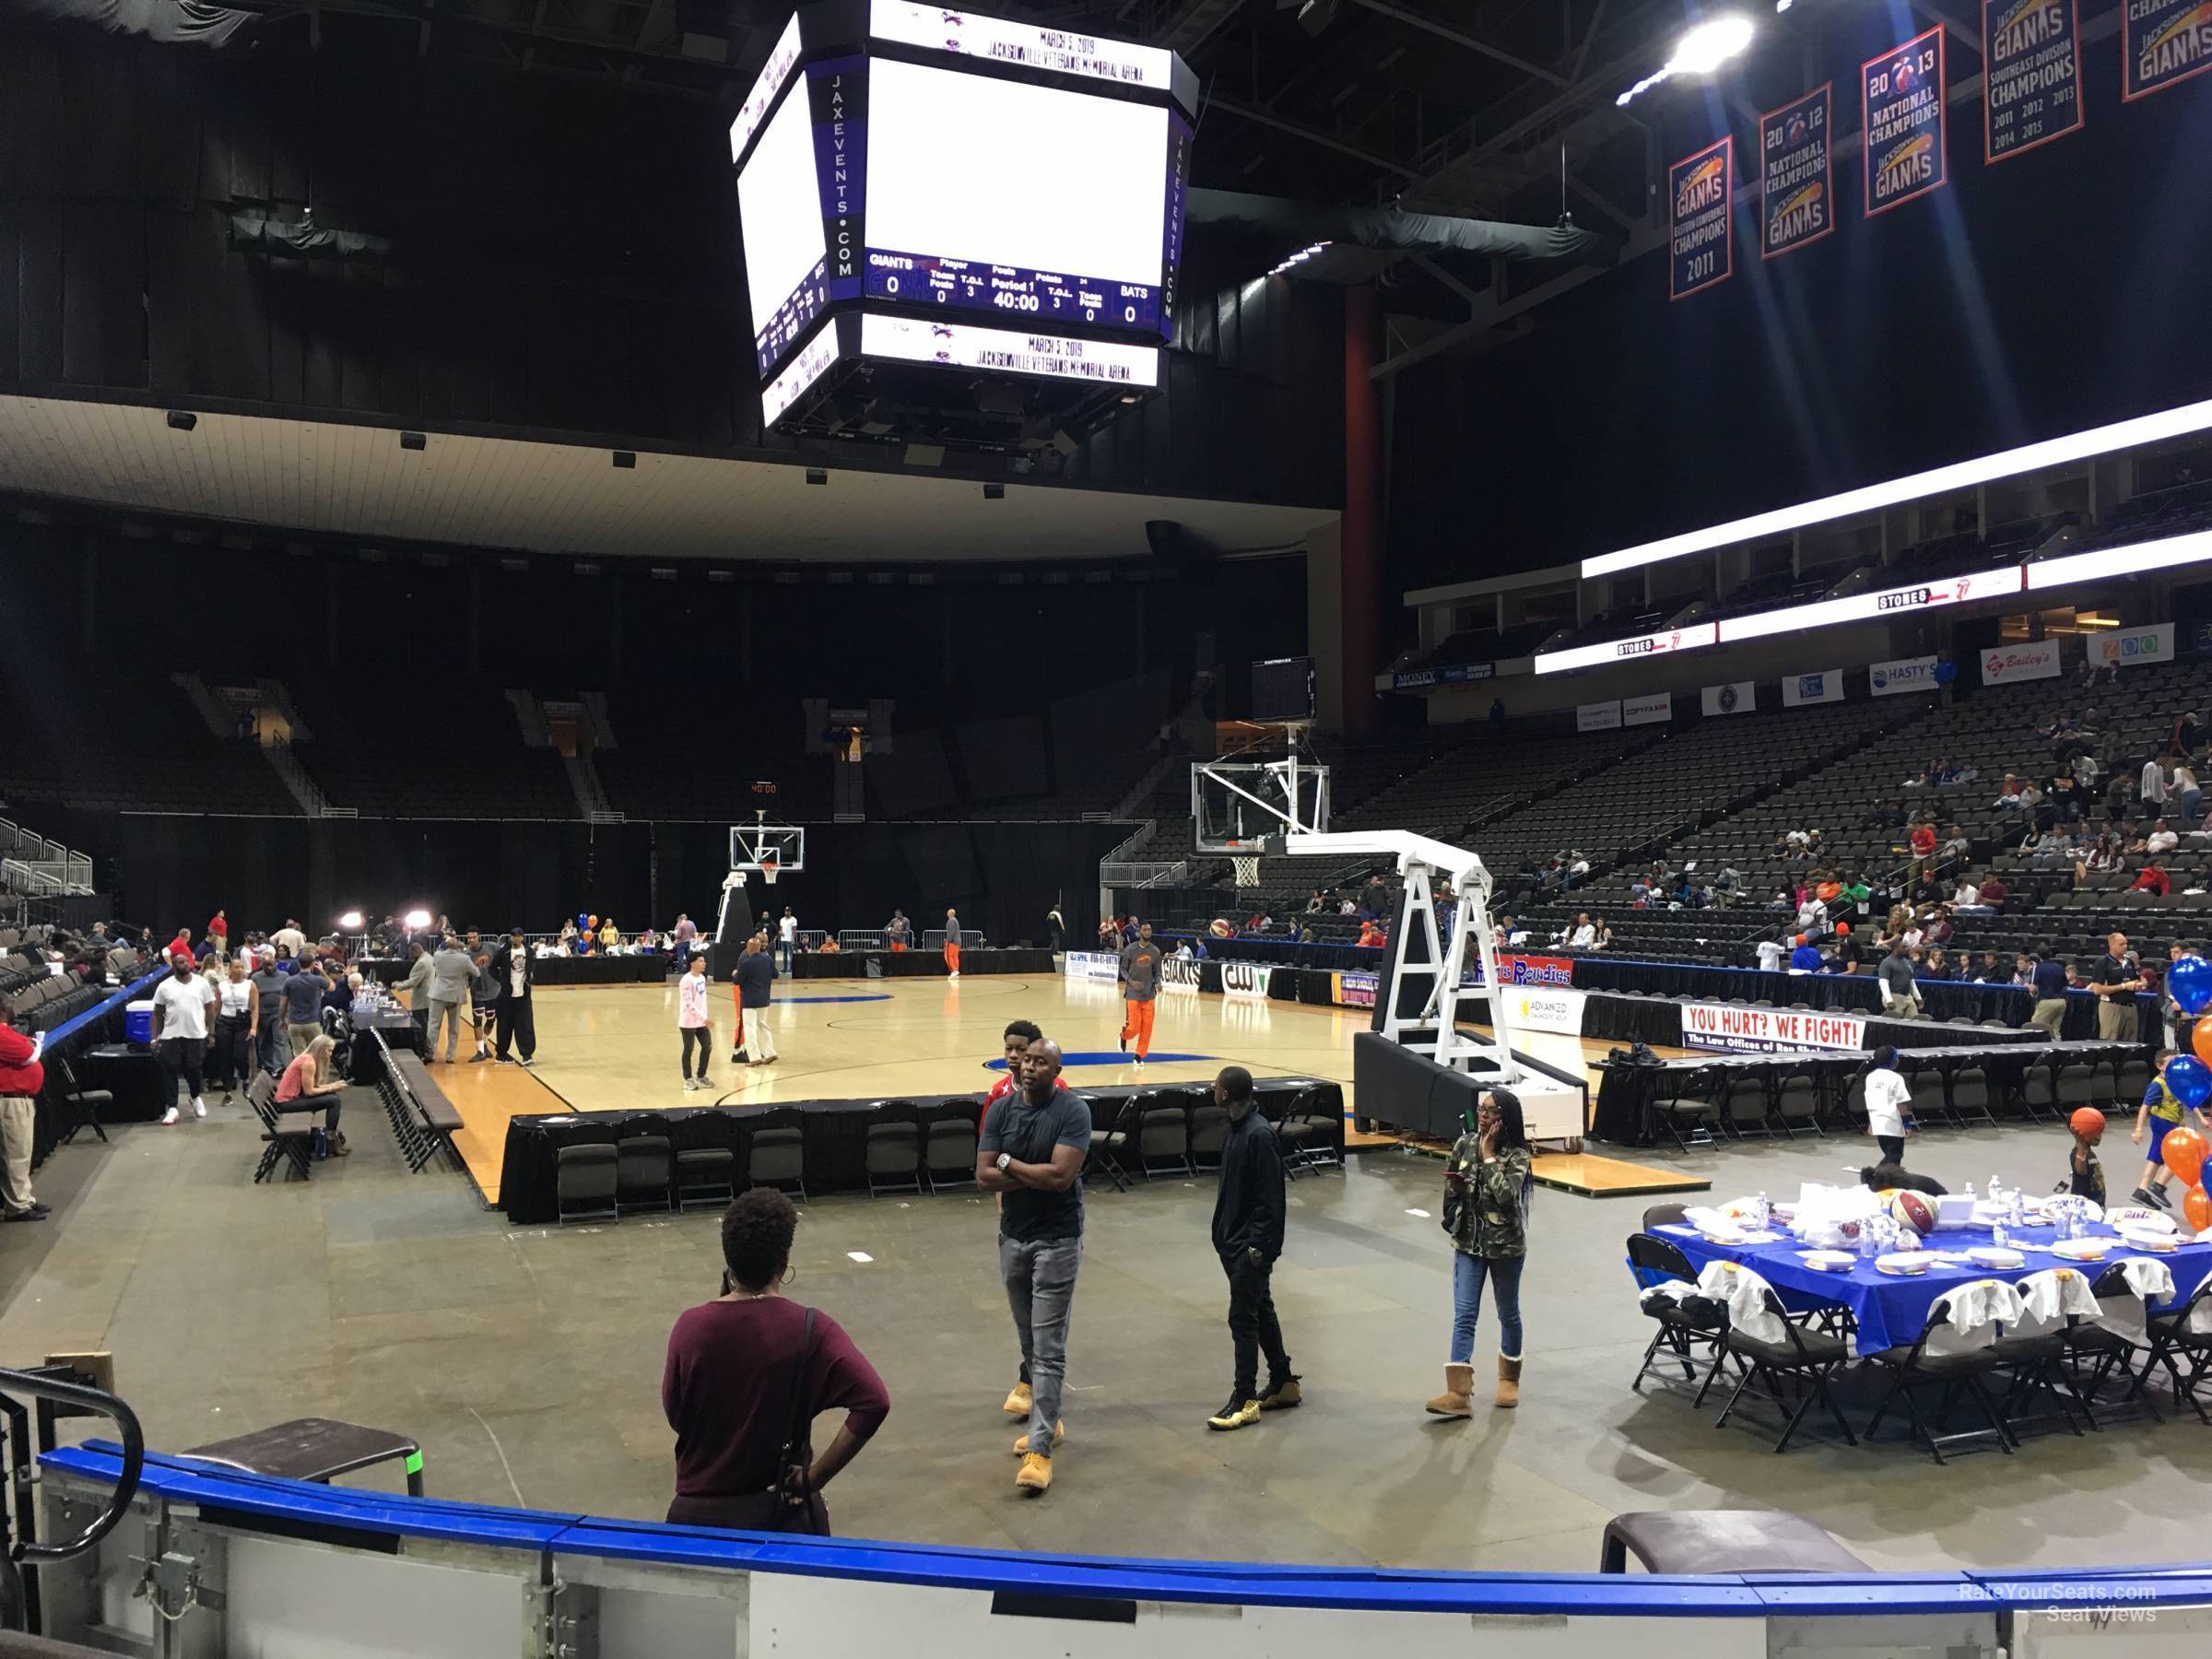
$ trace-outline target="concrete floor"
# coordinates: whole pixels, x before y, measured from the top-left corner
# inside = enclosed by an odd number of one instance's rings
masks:
[[[1530,1349],[1522,1409],[1451,1424],[1425,1417],[1448,1333],[1450,1253],[1437,1225],[1438,1166],[1394,1151],[1295,1185],[1277,1300],[1310,1404],[1231,1436],[1204,1427],[1230,1381],[1223,1285],[1206,1243],[1209,1184],[1162,1181],[1131,1194],[1096,1193],[1074,1323],[1067,1442],[1044,1500],[1018,1497],[1001,1399],[1015,1369],[1013,1337],[994,1269],[992,1213],[975,1195],[818,1201],[805,1212],[792,1293],[831,1311],[885,1374],[895,1404],[888,1423],[830,1493],[835,1524],[846,1534],[1041,1550],[1509,1570],[1590,1570],[1603,1522],[1623,1509],[1772,1506],[1807,1512],[1875,1563],[1903,1568],[2169,1560],[2204,1554],[2186,1526],[2212,1474],[2212,1434],[2194,1420],[2031,1440],[2018,1457],[1977,1453],[1943,1470],[1895,1441],[1859,1450],[1811,1441],[1777,1458],[1756,1428],[1716,1430],[1682,1399],[1626,1387],[1646,1334],[1620,1254],[1645,1203],[1538,1194],[1524,1301]],[[407,1175],[371,1095],[353,1090],[347,1108],[357,1155],[304,1183],[251,1186],[256,1132],[242,1110],[61,1150],[39,1178],[53,1220],[0,1230],[0,1357],[18,1364],[58,1351],[106,1347],[155,1447],[175,1450],[308,1413],[401,1429],[420,1437],[433,1495],[640,1517],[658,1516],[669,1492],[669,1443],[657,1396],[666,1331],[677,1312],[717,1288],[716,1218],[630,1218],[613,1228],[509,1230],[450,1171]],[[1991,1174],[2041,1186],[2064,1157],[2055,1133],[2010,1130],[1924,1136],[1913,1162],[1956,1185]],[[1703,1152],[1719,1196],[1832,1177],[1865,1147],[1830,1140]],[[1492,1365],[1495,1325],[1485,1325],[1477,1363]]]

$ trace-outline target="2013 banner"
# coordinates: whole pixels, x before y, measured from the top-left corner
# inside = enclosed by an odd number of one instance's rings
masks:
[[[1939,25],[1861,65],[1865,178],[1864,214],[1869,218],[1948,183],[1944,32]]]
[[[1760,253],[1769,259],[1810,244],[1833,230],[1835,219],[1830,142],[1833,83],[1827,84],[1759,118],[1761,171]]]
[[[2078,0],[1983,0],[1985,161],[1993,163],[2080,130],[2085,121],[2079,86]]]
[[[1733,167],[1733,135],[1721,139],[1675,163],[1670,170],[1670,300],[1680,300],[1733,275],[1731,203]]]
[[[2123,49],[2123,97],[2130,100],[2156,92],[2212,69],[2212,0],[2125,0]]]

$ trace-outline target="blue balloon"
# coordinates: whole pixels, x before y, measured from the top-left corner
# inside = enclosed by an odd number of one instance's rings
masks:
[[[2201,1013],[2212,1000],[2212,962],[2199,956],[2190,955],[2179,959],[2170,971],[2169,981],[2175,1001],[2184,1012],[2194,1017]]]
[[[2193,1056],[2181,1056],[2171,1062],[2165,1069],[2164,1076],[2168,1088],[2183,1105],[2193,1109],[2202,1107],[2212,1095],[2212,1069]]]

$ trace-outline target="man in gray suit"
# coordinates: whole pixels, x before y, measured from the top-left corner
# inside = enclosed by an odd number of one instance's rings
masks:
[[[456,1048],[465,1022],[462,1010],[468,1001],[475,966],[458,942],[449,934],[430,959],[429,992],[429,1016],[424,1055],[426,1065],[432,1061],[441,1021],[446,1023],[444,1059],[447,1064],[454,1063]]]

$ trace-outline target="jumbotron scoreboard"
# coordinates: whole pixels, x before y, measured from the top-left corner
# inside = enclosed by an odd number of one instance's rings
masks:
[[[1184,63],[1168,51],[892,0],[830,0],[799,9],[780,35],[729,130],[765,423],[787,425],[841,366],[862,360],[1084,384],[1130,396],[1159,386],[1160,343],[1173,335],[1197,83]]]

